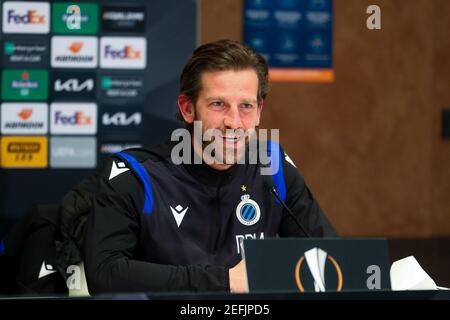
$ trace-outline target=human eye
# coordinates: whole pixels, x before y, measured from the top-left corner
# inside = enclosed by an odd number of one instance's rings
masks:
[[[223,108],[225,104],[221,101],[212,101],[210,104],[211,107],[218,109]]]
[[[242,105],[241,103],[241,108],[245,110],[249,110],[253,109],[254,105],[251,103],[243,103]]]

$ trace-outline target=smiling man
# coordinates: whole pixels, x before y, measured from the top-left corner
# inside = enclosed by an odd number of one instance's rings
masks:
[[[246,133],[258,126],[263,105],[262,100],[257,98],[258,88],[258,78],[256,72],[252,69],[244,70],[229,70],[205,72],[200,78],[202,85],[198,98],[194,100],[184,93],[180,94],[178,101],[182,117],[186,123],[191,124],[195,121],[202,126],[203,136],[210,136],[212,141],[204,141],[202,146],[205,150],[209,144],[215,144],[215,149],[214,159],[210,159],[210,167],[219,170],[225,170],[244,156],[246,143]],[[201,154],[197,141],[193,136],[193,145],[196,152]]]
[[[261,142],[252,144],[255,130],[259,125],[268,86],[268,68],[264,59],[250,48],[234,41],[224,40],[203,45],[196,49],[181,74],[178,100],[179,116],[185,123],[189,134],[188,147],[176,152],[177,144],[172,140],[147,149],[132,149],[116,154],[107,162],[100,177],[87,228],[85,253],[86,273],[90,293],[106,292],[159,291],[218,291],[247,292],[246,280],[239,242],[243,238],[300,237],[306,236],[269,191],[269,187],[275,186],[280,196],[292,210],[309,234],[316,237],[335,236],[334,230],[293,163],[278,144],[268,141],[268,157],[279,164],[269,177],[262,174],[263,163],[246,161],[253,145],[261,150]],[[200,131],[201,139],[195,137],[195,131]],[[188,160],[180,162],[178,156]]]

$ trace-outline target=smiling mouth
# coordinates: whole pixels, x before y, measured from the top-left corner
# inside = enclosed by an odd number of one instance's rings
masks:
[[[240,140],[242,138],[240,137],[222,137],[224,141],[225,140],[227,142],[236,142]]]

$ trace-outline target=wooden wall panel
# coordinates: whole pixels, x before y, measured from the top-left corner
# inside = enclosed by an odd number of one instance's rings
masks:
[[[443,140],[441,137],[442,128],[441,121],[442,108],[450,109],[450,39],[449,35],[450,25],[450,1],[446,0],[433,0],[434,5],[433,9],[433,45],[434,49],[433,64],[433,72],[434,76],[433,81],[433,120],[432,143],[433,148],[432,175],[432,229],[434,234],[450,234],[450,139]]]
[[[450,209],[450,170],[445,167],[450,162],[449,143],[440,139],[440,107],[450,105],[450,60],[450,48],[447,31],[450,26],[450,3],[445,0],[335,0],[334,55],[335,82],[328,84],[300,83],[273,83],[263,114],[263,127],[280,129],[281,142],[304,175],[310,187],[340,233],[346,236],[411,236],[437,234],[450,234],[450,221],[447,217]],[[201,39],[203,43],[224,38],[242,40],[242,0],[202,0],[201,5]],[[377,3],[382,9],[382,30],[376,31],[366,29],[366,7]],[[435,18],[438,14],[447,18]]]

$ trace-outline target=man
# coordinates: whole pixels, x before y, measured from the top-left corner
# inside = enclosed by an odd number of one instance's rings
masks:
[[[310,234],[316,237],[335,236],[335,232],[294,166],[277,144],[269,152],[280,161],[278,170],[268,177],[261,174],[262,164],[241,163],[251,140],[244,132],[250,132],[258,126],[268,88],[268,68],[263,58],[251,49],[235,41],[225,40],[202,45],[195,51],[182,72],[178,99],[179,115],[185,122],[190,132],[195,132],[194,124],[201,124],[203,134],[209,130],[217,133],[211,141],[202,142],[192,136],[188,157],[193,163],[174,164],[175,142],[168,142],[149,149],[134,149],[116,154],[106,164],[100,176],[98,188],[87,226],[85,257],[87,279],[90,293],[104,292],[159,291],[217,291],[247,292],[245,272],[240,252],[239,240],[250,234],[258,238],[297,236],[305,236],[300,229],[269,190],[271,183],[275,184],[281,196]],[[213,142],[219,145],[208,155],[203,151]],[[201,158],[196,165],[195,157]]]

